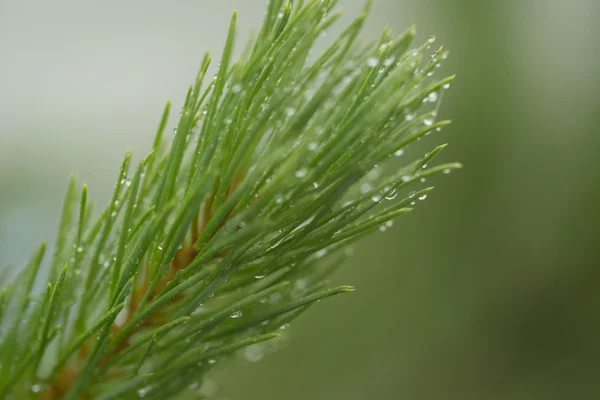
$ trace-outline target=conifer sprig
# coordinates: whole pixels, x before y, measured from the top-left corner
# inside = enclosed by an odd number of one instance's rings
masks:
[[[354,290],[349,286],[327,288],[327,276],[342,263],[347,245],[373,230],[385,230],[394,219],[411,211],[416,202],[425,198],[432,188],[410,189],[431,175],[447,173],[461,166],[457,163],[429,166],[443,145],[398,169],[396,159],[413,142],[444,127],[449,121],[436,121],[439,99],[454,77],[434,81],[431,75],[448,54],[442,49],[432,50],[433,38],[413,49],[414,27],[396,36],[387,28],[377,41],[361,44],[356,41],[372,2],[319,57],[310,54],[316,41],[339,18],[335,0],[288,1],[270,0],[262,28],[237,62],[232,62],[237,16],[234,11],[217,74],[207,81],[211,57],[206,53],[194,84],[189,87],[170,146],[165,133],[171,105],[166,104],[151,152],[134,168],[130,154],[125,155],[110,204],[95,215],[86,184],[80,188],[75,177],[69,182],[54,252],[47,273],[46,291],[34,291],[35,280],[46,280],[40,268],[47,247],[43,243],[30,261],[13,279],[3,279],[0,295],[0,397],[58,399],[199,398],[195,390],[217,361],[241,348],[275,339],[278,330],[319,300]]]

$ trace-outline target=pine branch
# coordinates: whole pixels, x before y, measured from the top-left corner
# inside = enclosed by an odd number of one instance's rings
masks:
[[[349,286],[327,288],[327,278],[343,261],[348,244],[373,231],[384,230],[428,196],[432,188],[410,189],[432,175],[449,173],[461,164],[429,165],[445,146],[441,146],[397,169],[398,163],[407,146],[450,123],[436,120],[441,95],[454,77],[434,81],[431,75],[448,54],[441,48],[432,52],[433,38],[413,50],[414,27],[395,37],[387,28],[377,41],[361,44],[356,41],[371,6],[371,2],[324,52],[312,61],[311,51],[317,39],[338,19],[334,0],[289,1],[271,0],[261,29],[237,62],[232,63],[237,16],[234,11],[218,71],[212,80],[205,82],[212,57],[205,55],[195,82],[189,87],[170,146],[164,143],[171,103],[166,104],[151,151],[134,169],[128,153],[124,158],[110,204],[94,217],[86,184],[80,189],[75,177],[69,183],[57,236],[57,245],[49,267],[47,289],[43,294],[32,291],[46,250],[43,243],[27,265],[12,279],[3,279],[0,295],[0,398],[29,398],[56,399],[198,398],[195,389],[218,360],[244,347],[275,339],[279,330],[319,300],[354,290]]]

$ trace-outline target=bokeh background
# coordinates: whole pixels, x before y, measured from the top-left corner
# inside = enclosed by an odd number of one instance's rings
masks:
[[[422,41],[432,32],[452,53],[443,71],[459,75],[443,102],[442,115],[455,123],[426,144],[450,142],[443,160],[461,160],[467,168],[435,182],[435,194],[386,233],[372,235],[357,245],[355,255],[333,280],[356,285],[357,292],[323,302],[293,324],[283,349],[254,364],[241,360],[220,369],[209,388],[222,400],[284,399],[600,399],[600,162],[597,155],[600,149],[600,2],[596,0],[377,0],[364,36],[375,37],[386,23],[398,32],[416,22]],[[232,8],[240,8],[239,44],[261,21],[265,0],[106,1],[101,2],[0,0],[0,264],[19,266],[38,242],[53,236],[67,179],[74,170],[87,182],[99,203],[107,199],[121,157],[128,148],[140,157],[148,148],[165,100],[172,97],[177,108],[206,48],[219,56]],[[340,0],[346,24],[361,8],[360,0]]]

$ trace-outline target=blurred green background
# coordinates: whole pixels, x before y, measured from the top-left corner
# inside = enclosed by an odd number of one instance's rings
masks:
[[[518,0],[494,1],[454,0],[377,0],[364,35],[374,38],[386,23],[398,32],[416,22],[422,41],[432,32],[452,53],[443,70],[459,76],[444,98],[441,116],[454,120],[453,125],[422,145],[450,142],[443,160],[462,160],[466,169],[434,182],[437,190],[415,212],[397,222],[391,231],[375,234],[355,246],[355,255],[333,280],[357,286],[356,293],[325,301],[295,322],[284,348],[255,364],[242,360],[221,369],[214,380],[220,400],[263,399],[600,399],[600,262],[597,247],[600,236],[600,105],[600,2],[596,0]],[[219,55],[232,8],[240,8],[240,41],[261,22],[265,0],[107,1],[97,2],[0,0],[0,263],[18,266],[41,239],[53,237],[63,192],[70,172],[77,171],[101,205],[112,185],[121,155],[130,148],[140,157],[147,150],[165,100],[171,97],[177,108],[206,48]],[[359,0],[340,0],[347,22],[362,8]]]

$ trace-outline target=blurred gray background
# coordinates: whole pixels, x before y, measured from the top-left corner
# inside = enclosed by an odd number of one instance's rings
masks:
[[[518,0],[496,1],[454,0],[377,0],[364,36],[375,37],[386,23],[398,32],[416,22],[420,41],[432,33],[452,52],[443,72],[459,75],[443,102],[442,115],[455,123],[426,145],[449,141],[444,160],[461,160],[465,170],[434,182],[438,189],[417,211],[399,221],[390,232],[373,235],[357,245],[354,258],[334,277],[337,283],[355,284],[357,292],[321,303],[293,325],[286,347],[253,365],[243,360],[220,370],[214,381],[221,399],[544,399],[600,399],[600,264],[597,247],[600,236],[600,117],[600,2],[596,0]],[[260,26],[265,0],[106,1],[34,1],[0,0],[0,264],[20,265],[42,238],[53,239],[63,193],[70,173],[77,172],[100,204],[107,198],[123,153],[130,148],[140,158],[148,149],[165,100],[171,97],[177,110],[206,48],[218,59],[233,8],[239,8],[239,45],[252,29]],[[338,30],[362,8],[361,0],[340,0],[346,14]]]

